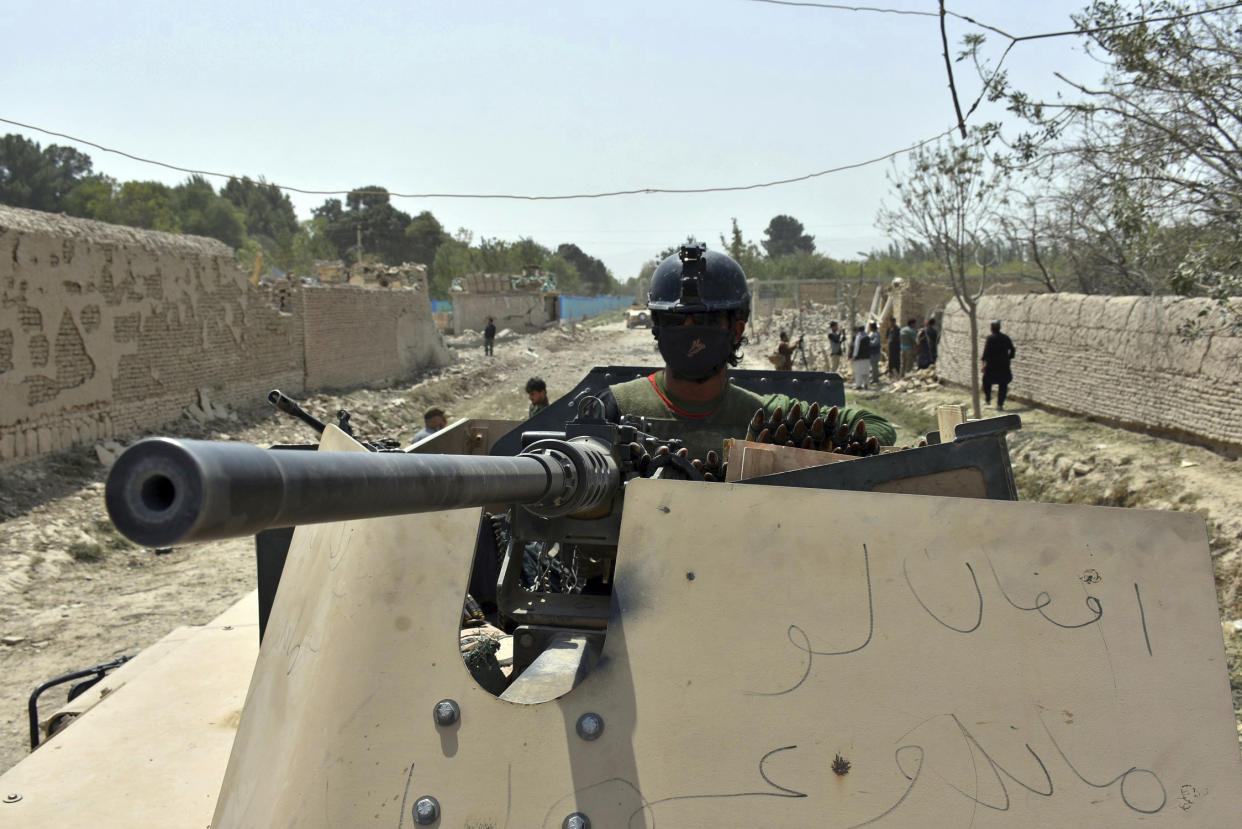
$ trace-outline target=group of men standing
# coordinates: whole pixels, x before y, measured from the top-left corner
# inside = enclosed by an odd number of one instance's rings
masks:
[[[896,378],[911,372],[916,364],[921,369],[934,364],[937,358],[939,335],[934,319],[928,319],[923,327],[916,330],[917,320],[911,317],[905,326],[899,327],[895,317],[890,317],[886,333],[883,337],[877,323],[872,321],[868,326],[856,326],[851,336],[844,331],[837,321],[830,322],[829,341],[829,371],[838,373],[847,354],[852,365],[855,389],[869,389],[872,383],[878,383],[880,378],[880,360],[886,345],[888,354],[888,376]]]

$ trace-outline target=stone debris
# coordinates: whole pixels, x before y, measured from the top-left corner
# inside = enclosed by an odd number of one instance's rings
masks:
[[[185,415],[200,423],[205,423],[219,419],[225,419],[237,421],[236,415],[224,404],[211,402],[208,390],[201,387],[197,389],[197,401],[186,408]]]
[[[26,641],[26,637],[14,635],[7,635],[0,638],[0,644],[10,647],[20,644]]]
[[[883,388],[883,391],[891,393],[905,393],[931,390],[941,388],[942,384],[936,373],[935,365],[924,369],[916,370]]]
[[[95,444],[94,450],[101,465],[106,469],[110,469],[115,462],[117,457],[125,447],[120,442],[112,440],[108,440]]]

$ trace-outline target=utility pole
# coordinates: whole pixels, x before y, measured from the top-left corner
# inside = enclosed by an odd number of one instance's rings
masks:
[[[360,223],[356,227],[356,241],[357,263],[361,266],[363,253],[362,244],[362,237]]]

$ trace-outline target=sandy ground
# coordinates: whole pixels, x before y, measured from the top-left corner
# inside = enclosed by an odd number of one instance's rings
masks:
[[[141,650],[177,626],[206,623],[254,586],[254,559],[250,539],[186,546],[163,556],[132,545],[117,535],[103,512],[102,487],[106,473],[91,447],[0,471],[0,769],[6,769],[29,752],[26,700],[38,682]],[[1015,404],[1009,408],[1023,417],[1023,429],[1011,439],[1013,463],[1023,499],[1199,511],[1209,522],[1223,620],[1242,619],[1242,465],[1201,448],[1165,441]],[[649,330],[625,330],[619,322],[501,340],[492,359],[485,357],[469,336],[456,338],[458,362],[409,384],[395,388],[309,396],[303,406],[327,421],[342,406],[352,411],[354,428],[365,437],[393,436],[406,442],[421,425],[421,412],[430,405],[444,406],[452,417],[524,418],[527,404],[522,388],[532,374],[545,377],[552,398],[572,387],[593,365],[658,363]],[[203,424],[186,418],[161,433],[257,443],[309,442],[314,436],[306,427],[257,403],[255,409]],[[855,401],[886,414],[901,426],[899,442],[906,443],[932,424],[936,404],[966,401],[966,393],[953,389],[895,393],[882,388]],[[1242,706],[1242,637],[1225,636],[1235,672],[1235,708]],[[751,348],[742,368],[769,368],[766,343]],[[64,688],[46,694],[42,705],[50,711],[64,701]]]

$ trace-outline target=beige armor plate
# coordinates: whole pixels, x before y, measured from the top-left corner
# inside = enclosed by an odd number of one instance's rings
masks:
[[[560,827],[573,812],[587,816],[591,827],[960,826],[988,827],[1232,825],[1242,805],[1242,778],[1203,522],[1197,515],[1023,503],[640,480],[628,490],[611,623],[601,663],[581,685],[557,701],[528,707],[504,702],[477,688],[459,658],[457,625],[478,523],[477,509],[298,529],[219,802],[215,826],[415,827],[415,804],[432,796],[443,827]],[[437,726],[432,707],[445,698],[459,704],[459,722]],[[584,740],[579,720],[588,713],[603,720],[603,734]]]

